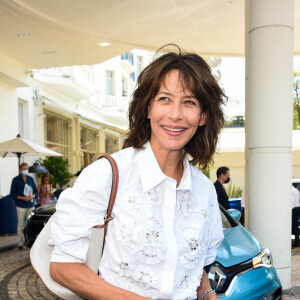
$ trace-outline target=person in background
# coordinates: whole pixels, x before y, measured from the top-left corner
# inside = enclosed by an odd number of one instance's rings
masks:
[[[25,222],[32,211],[34,206],[34,198],[38,199],[37,198],[37,189],[34,181],[32,177],[28,175],[28,163],[21,163],[19,170],[20,174],[14,178],[13,178],[11,186],[10,194],[14,199],[16,204],[18,223],[17,231],[18,239],[18,246],[19,250],[23,249],[24,239],[23,233],[24,225],[24,220]]]
[[[111,219],[108,225],[105,246],[99,268],[99,276],[83,265],[88,247],[88,241],[94,226],[103,224],[111,188],[112,174],[110,165],[105,159],[98,160],[85,168],[76,181],[73,187],[62,192],[56,207],[56,217],[52,224],[51,238],[48,244],[55,246],[52,254],[50,272],[52,279],[67,287],[84,298],[93,299],[136,300],[149,299],[192,299],[217,300],[217,295],[212,289],[204,267],[215,261],[216,249],[223,239],[222,221],[214,185],[195,165],[199,164],[204,169],[211,160],[216,148],[219,133],[224,123],[222,108],[226,97],[213,76],[207,63],[196,53],[183,53],[178,47],[176,52],[161,54],[141,72],[129,109],[129,120],[130,128],[122,150],[112,155],[119,168],[120,180]]]
[[[296,235],[295,236],[294,247],[300,247],[300,242],[299,238],[300,232],[299,227],[298,220],[300,213],[300,202],[299,204],[300,198],[299,192],[292,184],[292,234]]]
[[[225,184],[229,183],[230,179],[230,171],[228,167],[224,166],[218,168],[216,173],[217,177],[217,179],[215,183],[214,184],[217,194],[219,204],[221,204],[225,209],[229,209],[230,207],[229,203],[228,196],[224,187],[223,188],[223,184]]]
[[[53,197],[53,193],[51,193],[51,187],[49,183],[49,177],[47,174],[43,174],[41,178],[41,184],[39,184],[37,190],[38,190],[39,202],[40,206],[50,203],[51,198]]]

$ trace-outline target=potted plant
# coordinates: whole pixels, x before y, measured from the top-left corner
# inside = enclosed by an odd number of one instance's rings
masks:
[[[51,184],[53,188],[58,188],[61,192],[62,190],[64,185],[67,185],[73,176],[68,170],[69,166],[70,166],[67,158],[61,157],[48,157],[42,160],[42,165],[46,167],[49,173],[50,183]]]

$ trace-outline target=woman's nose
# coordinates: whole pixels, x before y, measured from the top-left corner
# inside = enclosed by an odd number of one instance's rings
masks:
[[[183,113],[182,108],[180,103],[172,103],[172,105],[170,105],[169,118],[175,121],[180,120],[183,118]]]

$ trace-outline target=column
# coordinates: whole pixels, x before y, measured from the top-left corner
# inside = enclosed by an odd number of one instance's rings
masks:
[[[291,149],[292,145],[293,57],[294,22],[294,0],[246,0],[246,150],[246,188],[248,204],[248,227],[263,246],[271,250],[274,264],[284,289],[290,288],[291,262],[291,194],[292,162]]]

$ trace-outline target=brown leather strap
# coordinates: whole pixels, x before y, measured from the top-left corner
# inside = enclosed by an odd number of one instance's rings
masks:
[[[104,223],[105,224],[101,225],[94,226],[94,228],[101,228],[104,226],[112,219],[111,214],[116,196],[118,187],[119,178],[119,174],[118,167],[114,159],[109,155],[103,154],[97,159],[105,158],[110,162],[112,169],[112,183],[110,197],[106,214],[104,218]]]
[[[106,214],[104,218],[104,223],[105,224],[101,225],[94,226],[94,228],[101,228],[105,227],[104,234],[103,245],[102,252],[103,252],[107,230],[107,225],[112,218],[111,214],[115,200],[117,192],[119,179],[119,174],[118,167],[114,159],[109,155],[103,154],[105,155],[101,155],[98,159],[105,158],[110,162],[112,169],[112,181],[111,192],[107,210]]]

